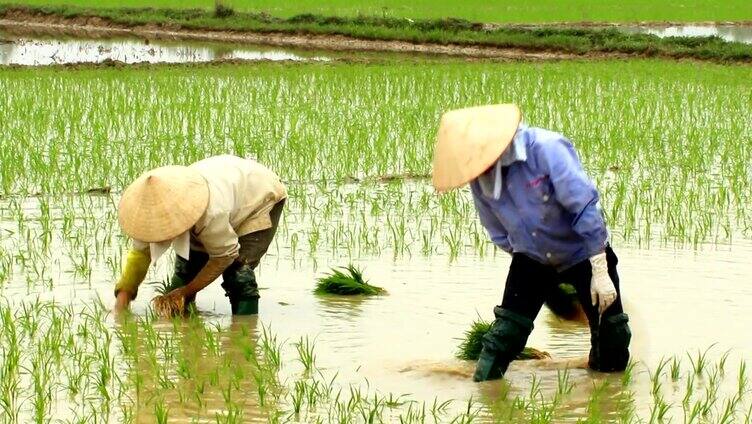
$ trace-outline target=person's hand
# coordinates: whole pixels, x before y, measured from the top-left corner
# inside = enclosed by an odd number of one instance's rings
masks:
[[[171,317],[185,313],[185,300],[187,295],[185,286],[175,289],[164,295],[155,297],[152,302],[157,314],[164,317]]]
[[[131,295],[122,290],[117,293],[114,310],[118,314],[128,310],[131,299]]]
[[[589,259],[592,269],[591,288],[590,286],[592,306],[597,306],[599,314],[603,314],[613,303],[616,300],[617,294],[615,287],[609,276],[606,255],[605,253],[601,253],[594,256]]]

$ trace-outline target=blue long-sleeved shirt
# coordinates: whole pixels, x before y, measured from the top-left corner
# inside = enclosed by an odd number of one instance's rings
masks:
[[[526,154],[523,160],[518,160],[505,167],[501,195],[496,199],[483,193],[477,179],[470,184],[481,223],[487,230],[492,241],[500,248],[509,253],[516,252],[525,254],[539,262],[563,270],[604,250],[608,237],[607,229],[601,212],[596,205],[599,199],[598,192],[584,171],[572,143],[560,134],[543,129],[521,126],[515,136],[515,143],[524,143]]]

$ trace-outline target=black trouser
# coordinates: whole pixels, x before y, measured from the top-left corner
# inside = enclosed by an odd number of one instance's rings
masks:
[[[238,258],[222,273],[223,281],[222,286],[233,305],[240,301],[260,298],[254,271],[261,259],[266,253],[275,235],[284,206],[285,200],[281,200],[270,211],[272,227],[239,237],[240,248]],[[209,256],[203,252],[191,250],[188,261],[178,256],[176,260],[174,273],[170,285],[170,290],[187,284],[194,279],[209,260]],[[186,302],[192,302],[195,298],[188,298]]]
[[[532,323],[548,297],[553,295],[558,285],[562,283],[568,283],[575,287],[580,302],[588,318],[591,335],[591,347],[589,365],[592,369],[603,371],[619,371],[626,368],[629,358],[628,348],[631,335],[628,324],[628,317],[623,313],[617,268],[618,259],[611,248],[607,246],[606,251],[609,275],[618,293],[616,300],[601,316],[596,307],[592,305],[590,289],[592,273],[589,260],[583,261],[561,272],[557,272],[554,267],[542,264],[521,253],[514,254],[507,278],[502,303],[494,310],[498,318],[494,325],[503,328],[509,327],[510,317],[519,324],[512,325],[516,335],[512,337],[513,343],[507,341],[511,338],[506,334],[491,334],[484,342],[484,348],[488,347],[490,351],[500,351],[505,358],[514,358],[524,345],[532,328]],[[501,333],[509,333],[505,329]],[[502,364],[504,371],[506,366]]]

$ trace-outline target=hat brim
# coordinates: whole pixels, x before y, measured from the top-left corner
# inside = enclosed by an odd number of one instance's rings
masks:
[[[148,171],[135,180],[124,192],[120,200],[118,214],[120,226],[127,235],[142,242],[160,242],[172,239],[190,229],[206,211],[209,200],[209,190],[205,179],[199,172],[189,167],[181,166],[167,166]]]
[[[501,104],[466,108],[446,112],[441,119],[434,154],[432,180],[434,188],[439,192],[445,192],[463,186],[479,176],[493,164],[510,144],[521,121],[521,112],[516,104]]]

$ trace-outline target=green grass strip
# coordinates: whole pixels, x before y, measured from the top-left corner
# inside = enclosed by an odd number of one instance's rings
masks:
[[[407,2],[403,0],[329,0],[325,1],[303,0],[223,0],[228,5],[242,12],[265,12],[277,16],[289,17],[303,13],[343,16],[374,15],[418,19],[432,19],[450,16],[471,20],[487,22],[531,23],[554,22],[664,22],[733,21],[752,20],[752,3],[747,0],[683,0],[679,3],[672,1],[624,0],[616,2],[612,0],[540,0],[512,1],[464,0],[459,3],[455,0],[414,0]],[[41,6],[72,4],[81,7],[151,7],[185,9],[190,8],[210,9],[214,7],[215,0],[23,0],[23,4]]]

